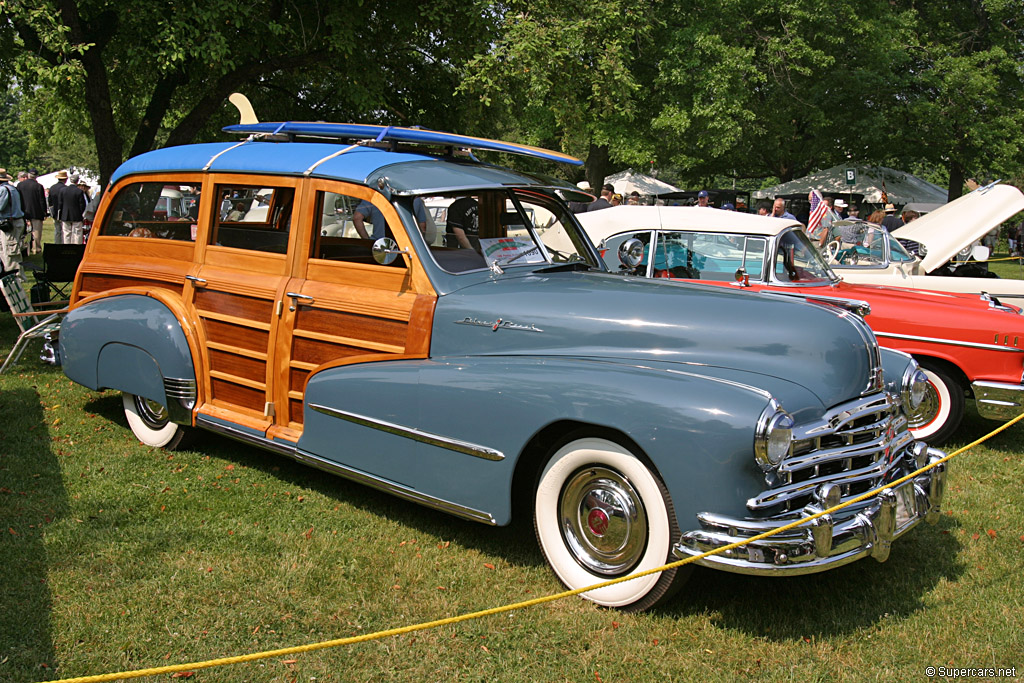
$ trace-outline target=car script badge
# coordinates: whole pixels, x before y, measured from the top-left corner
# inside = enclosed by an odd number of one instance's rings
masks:
[[[532,332],[544,332],[534,324],[521,324],[499,318],[494,321],[486,321],[467,316],[464,319],[456,321],[456,324],[490,327],[494,331],[501,329],[505,329]]]

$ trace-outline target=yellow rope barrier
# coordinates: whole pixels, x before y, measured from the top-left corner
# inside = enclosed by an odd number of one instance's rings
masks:
[[[984,436],[936,461],[892,482],[830,508],[755,536],[655,568],[582,588],[564,591],[559,593],[447,618],[355,636],[249,654],[182,664],[48,681],[43,683],[96,683],[197,670],[290,655],[371,641],[444,626],[526,608],[563,599],[681,566],[782,533],[876,495],[885,489],[899,485],[975,447],[1024,419],[1023,412]]]

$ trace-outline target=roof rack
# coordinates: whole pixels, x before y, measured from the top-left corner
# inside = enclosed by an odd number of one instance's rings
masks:
[[[556,151],[520,144],[417,128],[410,128],[362,124],[288,121],[284,122],[265,122],[237,124],[224,127],[225,132],[259,136],[263,139],[294,141],[298,138],[315,138],[337,140],[364,140],[376,147],[384,143],[391,143],[384,148],[395,150],[399,144],[410,145],[422,145],[447,148],[450,155],[455,156],[461,150],[476,150],[502,152],[579,166],[584,163],[579,159]]]

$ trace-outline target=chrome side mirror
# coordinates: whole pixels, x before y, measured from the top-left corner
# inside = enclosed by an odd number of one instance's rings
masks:
[[[634,237],[623,242],[618,249],[618,257],[621,263],[629,270],[635,269],[641,262],[643,258],[644,246],[642,242]]]
[[[399,254],[409,253],[407,250],[399,250],[397,244],[394,239],[387,237],[383,237],[376,240],[373,244],[371,249],[374,260],[381,265],[389,265],[393,263]]]

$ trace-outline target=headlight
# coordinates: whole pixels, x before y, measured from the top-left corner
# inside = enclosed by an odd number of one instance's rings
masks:
[[[923,370],[922,371],[915,361],[906,370],[903,376],[901,394],[907,414],[914,414],[920,407],[927,394],[929,386],[928,379]]]
[[[755,457],[759,466],[766,472],[774,470],[789,452],[792,441],[792,429],[794,425],[793,419],[773,400],[759,418],[755,434]]]

